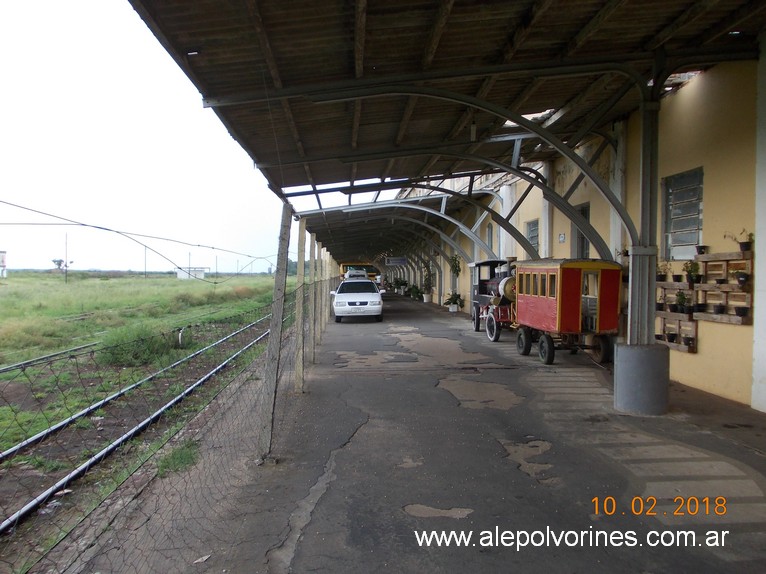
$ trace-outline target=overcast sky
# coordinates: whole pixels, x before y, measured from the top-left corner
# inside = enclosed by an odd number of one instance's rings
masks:
[[[160,45],[126,0],[7,0],[0,3],[0,57],[2,85],[0,92],[0,213],[0,251],[6,251],[8,269],[49,269],[54,258],[72,260],[71,269],[171,270],[175,265],[207,267],[228,273],[237,267],[264,272],[276,259],[281,203],[271,192],[245,152],[231,138],[212,110],[203,108],[200,94]],[[140,237],[132,240],[118,234],[86,227],[68,225],[61,219],[125,232],[148,235],[217,248],[213,250]],[[291,257],[295,259],[296,245],[290,244]]]

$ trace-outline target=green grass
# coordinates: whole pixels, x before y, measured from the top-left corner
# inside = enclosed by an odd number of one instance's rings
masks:
[[[110,272],[69,273],[67,283],[59,272],[11,272],[0,283],[0,364],[10,364],[71,347],[102,340],[106,333],[122,328],[129,329],[141,325],[157,333],[190,324],[223,319],[270,305],[273,292],[273,275],[246,275],[218,279],[219,284],[190,280],[183,281],[166,273],[148,275]]]
[[[199,448],[197,443],[191,440],[186,440],[178,446],[174,447],[170,452],[159,459],[157,468],[158,476],[162,478],[173,472],[178,472],[192,466],[197,462],[199,455]]]

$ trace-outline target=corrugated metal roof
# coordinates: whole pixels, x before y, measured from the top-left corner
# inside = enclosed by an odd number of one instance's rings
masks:
[[[488,164],[464,156],[471,153],[509,163],[516,144],[503,119],[460,102],[415,92],[422,87],[474,98],[523,114],[554,110],[547,128],[570,145],[634,111],[641,102],[634,78],[647,78],[657,62],[670,72],[698,69],[721,61],[757,58],[759,33],[766,29],[766,2],[747,0],[440,0],[239,0],[129,0],[199,91],[265,175],[274,193],[287,198],[293,186],[308,186],[320,193],[319,185],[374,179],[411,178],[492,171]],[[547,160],[557,153],[534,137],[521,140],[521,161]],[[313,218],[309,226],[328,247],[350,239],[337,228],[330,242],[329,226]]]

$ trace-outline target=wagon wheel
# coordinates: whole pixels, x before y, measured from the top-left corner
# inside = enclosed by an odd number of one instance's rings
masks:
[[[486,333],[490,341],[494,342],[498,341],[500,337],[501,327],[492,313],[489,313],[485,320],[486,329]]]
[[[540,359],[544,364],[549,365],[553,363],[554,361],[555,352],[553,340],[551,336],[547,334],[541,334],[538,345]]]
[[[472,318],[473,320],[473,325],[474,331],[479,332],[481,328],[480,308],[478,304],[474,304],[473,309],[474,309]]]
[[[527,327],[519,327],[517,334],[517,339],[516,343],[519,354],[524,356],[529,355],[531,351],[532,341],[531,330]]]
[[[605,335],[595,335],[593,338],[592,344],[590,352],[594,359],[599,363],[604,363],[611,360],[612,346],[610,337]]]

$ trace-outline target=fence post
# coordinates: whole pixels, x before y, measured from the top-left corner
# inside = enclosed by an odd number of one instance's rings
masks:
[[[305,323],[304,314],[305,300],[304,302],[305,284],[305,251],[306,229],[306,220],[302,217],[299,222],[298,239],[297,272],[296,297],[296,318],[295,322],[296,342],[295,375],[295,390],[302,393],[304,389],[304,348],[305,332],[304,327]]]
[[[288,252],[292,210],[286,202],[283,206],[279,242],[270,327],[266,358],[266,370],[264,384],[264,411],[259,421],[261,425],[260,441],[263,448],[259,454],[262,458],[271,452],[275,405],[281,353],[282,326],[283,322],[287,272]]]
[[[316,295],[317,285],[316,262],[316,252],[315,245],[316,235],[311,232],[309,243],[309,282],[310,286],[309,291],[309,300],[308,305],[309,315],[308,319],[309,327],[309,334],[308,338],[311,346],[309,350],[310,356],[310,361],[313,365],[316,361],[316,347],[317,345],[315,320],[316,322]]]

